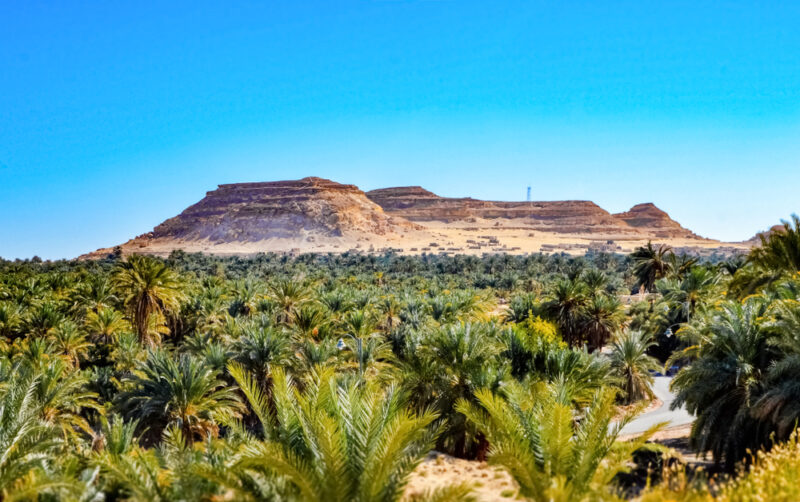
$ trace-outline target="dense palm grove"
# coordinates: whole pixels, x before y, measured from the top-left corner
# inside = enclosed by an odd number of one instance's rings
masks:
[[[735,483],[752,488],[717,490],[734,500],[759,490],[758,475],[787,476],[769,470],[771,454],[761,453],[749,475],[740,471],[752,461],[751,453],[790,439],[773,454],[790,456],[800,412],[800,222],[796,218],[747,256],[700,260],[649,244],[629,256],[467,256],[261,255],[245,259],[174,253],[166,259],[116,254],[95,262],[0,261],[0,500],[265,500],[400,501],[410,474],[431,449],[466,459],[484,459],[509,471],[520,489],[513,496],[534,500],[608,500],[631,495],[622,481],[655,428],[633,439],[619,437],[621,428],[652,399],[652,372],[679,366],[673,385],[678,403],[697,416],[690,435],[693,448],[709,455],[721,471],[741,474]],[[692,500],[711,496],[696,474],[681,472],[644,491],[643,498],[670,497]],[[464,483],[404,499],[469,500],[471,487]]]

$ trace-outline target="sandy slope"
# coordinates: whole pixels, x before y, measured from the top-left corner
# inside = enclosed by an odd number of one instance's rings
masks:
[[[481,502],[509,501],[516,498],[518,491],[518,487],[509,474],[501,468],[488,465],[486,462],[471,461],[460,459],[436,452],[432,452],[417,468],[412,475],[407,486],[404,496],[406,500],[412,496],[421,496],[427,491],[441,487],[464,483],[472,484],[474,496]]]
[[[649,239],[629,236],[570,234],[530,231],[524,228],[499,226],[493,228],[479,227],[467,227],[433,223],[426,224],[427,230],[422,232],[413,230],[380,237],[347,233],[338,237],[328,237],[312,234],[298,235],[290,239],[283,238],[267,239],[251,242],[240,241],[219,243],[208,240],[153,239],[141,238],[133,239],[122,246],[124,253],[142,253],[165,255],[178,248],[188,252],[200,252],[224,255],[247,255],[261,252],[320,253],[340,253],[348,251],[375,253],[393,250],[401,254],[443,253],[450,254],[482,255],[488,253],[524,254],[537,252],[582,255],[591,249],[608,252],[629,253],[637,247],[646,244]],[[672,238],[653,241],[667,244],[675,248],[683,248],[702,254],[709,254],[715,251],[730,252],[747,250],[748,246],[736,243],[726,243],[705,239]],[[98,258],[112,252],[114,248],[103,248],[84,257]]]

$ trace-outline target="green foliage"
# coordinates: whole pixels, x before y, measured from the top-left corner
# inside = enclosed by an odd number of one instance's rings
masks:
[[[125,304],[131,313],[131,317],[142,344],[154,346],[160,339],[160,332],[159,325],[163,322],[160,316],[177,310],[181,300],[184,296],[178,276],[162,262],[151,257],[139,255],[131,255],[124,261],[119,262],[113,276],[114,287],[122,294]]]
[[[477,405],[461,399],[456,408],[486,434],[490,441],[489,462],[506,468],[519,485],[521,494],[533,500],[542,501],[566,501],[599,499],[613,492],[612,480],[618,473],[626,471],[632,454],[659,426],[653,428],[635,440],[620,443],[616,440],[622,427],[631,419],[630,414],[613,425],[615,393],[609,389],[598,391],[584,415],[577,420],[571,403],[564,398],[566,393],[557,386],[548,385],[525,388],[516,384],[507,390],[507,399],[483,389],[476,392]]]
[[[770,334],[761,327],[761,319],[766,314],[767,304],[762,298],[752,297],[743,302],[724,302],[710,318],[708,326],[696,350],[696,360],[678,373],[672,384],[677,391],[674,406],[686,405],[688,410],[698,416],[692,427],[692,445],[702,451],[710,450],[716,462],[724,462],[730,470],[744,457],[748,449],[754,449],[766,443],[765,432],[753,415],[755,403],[763,389],[764,377],[777,355],[770,342]]]
[[[35,369],[23,364],[16,364],[4,376],[4,384],[0,391],[0,493],[3,499],[13,496],[15,492],[30,489],[30,476],[38,472],[46,471],[56,459],[56,453],[61,441],[58,429],[52,424],[45,420],[42,403],[36,399],[39,389],[41,376]]]
[[[3,500],[189,500],[398,500],[415,465],[433,448],[468,459],[489,459],[512,470],[526,497],[576,500],[613,498],[618,494],[613,475],[626,467],[633,444],[616,442],[615,400],[637,401],[650,393],[651,354],[685,365],[674,382],[680,399],[698,414],[692,443],[732,467],[754,449],[788,438],[800,417],[800,283],[791,267],[791,228],[766,251],[753,253],[746,265],[736,258],[717,264],[650,246],[627,258],[613,255],[485,256],[258,255],[243,259],[173,253],[169,259],[114,255],[96,262],[0,262],[0,473]],[[469,500],[469,486],[461,485],[423,494],[431,500]],[[733,300],[747,275],[761,277],[744,304]],[[634,290],[640,282],[653,292],[642,300],[617,294]],[[677,334],[664,344],[667,327]]]
[[[633,273],[636,277],[639,285],[646,291],[653,291],[656,281],[661,278],[666,277],[671,271],[671,265],[673,261],[673,254],[670,247],[665,245],[653,246],[652,242],[648,242],[647,245],[637,248],[631,255],[634,261]]]
[[[171,425],[179,427],[186,441],[191,445],[196,437],[203,438],[218,436],[218,423],[228,423],[240,414],[242,408],[235,391],[218,378],[218,373],[204,362],[186,355],[180,355],[177,359],[167,352],[161,350],[151,352],[146,359],[125,381],[125,389],[118,397],[119,407],[127,417],[138,420],[149,429],[152,437],[157,438],[163,429]]]
[[[243,469],[271,473],[284,477],[288,483],[286,497],[309,501],[390,501],[399,499],[408,475],[427,453],[433,442],[435,430],[428,427],[437,417],[433,412],[412,413],[406,406],[402,393],[396,387],[382,388],[370,382],[339,383],[331,369],[319,369],[302,393],[282,370],[276,370],[274,394],[277,408],[274,418],[270,415],[264,394],[241,366],[231,366],[231,372],[261,420],[266,441],[248,445],[240,465]]]
[[[660,369],[658,361],[647,354],[647,350],[654,345],[651,337],[641,332],[628,331],[619,335],[611,345],[611,366],[617,377],[622,382],[623,400],[626,405],[640,400],[651,399],[653,395],[651,388],[654,380],[649,371],[656,371]]]

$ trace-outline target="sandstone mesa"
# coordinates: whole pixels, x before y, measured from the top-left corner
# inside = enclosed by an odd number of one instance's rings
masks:
[[[612,214],[590,201],[545,201],[515,202],[441,197],[419,186],[386,188],[364,192],[357,187],[315,177],[308,177],[299,180],[221,185],[178,215],[163,222],[149,232],[120,245],[123,253],[144,253],[164,256],[175,250],[225,255],[247,255],[262,252],[302,253],[386,252],[391,251],[403,254],[459,254],[561,252],[582,254],[589,250],[626,253],[648,241],[667,244],[679,249],[700,254],[743,252],[755,242],[726,243],[698,236],[670,218],[668,214],[650,203],[636,205],[627,212]],[[86,254],[81,258],[101,258],[114,251],[112,246]]]

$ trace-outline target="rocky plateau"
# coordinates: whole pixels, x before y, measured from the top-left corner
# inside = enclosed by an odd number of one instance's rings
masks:
[[[742,251],[752,243],[725,243],[701,237],[683,227],[666,213],[650,203],[636,205],[627,212],[612,214],[590,201],[546,201],[514,202],[442,197],[418,186],[386,188],[364,192],[357,187],[315,177],[299,180],[221,185],[178,215],[161,223],[150,232],[139,236],[119,246],[123,253],[143,253],[166,255],[175,250],[226,255],[243,255],[265,252],[301,253],[306,252],[354,252],[377,253],[391,251],[407,254],[433,253],[460,254],[558,252],[581,254],[589,250],[612,252],[628,252],[634,247],[651,240],[701,254]],[[87,254],[82,258],[101,258],[114,251],[114,246]]]

